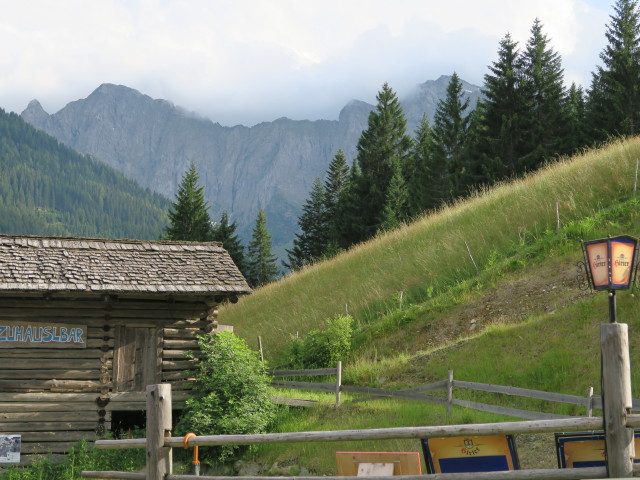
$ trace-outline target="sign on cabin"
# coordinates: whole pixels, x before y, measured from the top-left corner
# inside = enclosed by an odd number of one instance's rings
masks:
[[[21,439],[21,435],[0,435],[0,464],[7,463],[20,463]]]
[[[0,348],[86,348],[87,330],[87,325],[72,325],[53,323],[21,322],[0,322]]]

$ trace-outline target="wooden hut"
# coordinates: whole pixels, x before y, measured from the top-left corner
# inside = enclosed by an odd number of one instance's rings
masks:
[[[120,412],[143,411],[145,407],[144,388],[149,384],[171,381],[177,406],[186,399],[185,372],[189,365],[183,353],[197,348],[196,334],[216,329],[216,304],[252,291],[227,253],[218,243],[205,243],[10,236],[0,235],[0,436],[21,435],[21,461],[28,461],[30,454],[61,454],[79,439],[93,439],[111,428],[112,418]]]

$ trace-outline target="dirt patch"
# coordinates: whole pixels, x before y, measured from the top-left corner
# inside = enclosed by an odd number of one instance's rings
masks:
[[[470,336],[492,324],[518,324],[533,315],[550,314],[550,315],[593,294],[589,291],[579,290],[575,260],[554,260],[535,267],[507,275],[497,281],[494,287],[466,300],[462,304],[437,314],[437,321],[414,321],[397,333],[379,339],[374,343],[379,352],[392,354],[403,350],[414,354],[421,351],[432,352],[442,347],[455,348],[456,341]],[[428,382],[430,378],[420,378],[424,371],[422,367],[435,352],[415,356],[408,371],[404,371],[401,375],[411,377],[413,382],[424,380]]]

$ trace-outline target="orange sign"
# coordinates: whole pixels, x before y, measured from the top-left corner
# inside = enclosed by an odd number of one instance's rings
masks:
[[[612,265],[612,284],[617,285],[628,285],[631,279],[632,263],[635,246],[633,243],[617,241],[612,241],[611,244],[612,255],[611,253]]]
[[[586,247],[590,264],[594,286],[595,287],[607,286],[609,281],[609,270],[608,259],[607,244],[606,242],[590,244]]]

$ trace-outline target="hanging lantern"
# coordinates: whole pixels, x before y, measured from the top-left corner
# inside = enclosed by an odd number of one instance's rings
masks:
[[[592,289],[598,291],[604,290],[608,291],[628,289],[635,280],[635,274],[636,250],[639,239],[629,236],[619,236],[583,242],[583,250],[588,281]]]

